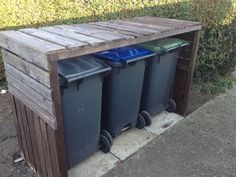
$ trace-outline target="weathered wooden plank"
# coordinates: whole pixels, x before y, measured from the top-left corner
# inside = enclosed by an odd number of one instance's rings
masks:
[[[52,101],[51,94],[52,90],[39,82],[28,75],[15,68],[15,67],[11,65],[6,62],[4,62],[4,64],[6,72],[10,73],[11,74],[19,80],[24,84],[31,88],[40,94],[44,97],[48,99],[50,101]]]
[[[135,18],[133,19],[124,20],[122,21],[128,22],[132,24],[138,25],[139,26],[143,28],[145,24],[145,28],[147,26],[148,28],[155,29],[161,32],[162,32],[168,31],[172,28],[163,26],[159,25],[155,24],[157,23],[153,24],[150,24],[150,22],[140,19]]]
[[[20,151],[24,154],[24,149],[23,145],[21,132],[18,118],[16,104],[15,99],[13,95],[11,95],[12,106],[14,117],[14,121],[16,129],[17,134],[16,134],[19,146],[20,147]]]
[[[148,33],[146,34],[160,33],[160,31],[156,29],[152,28],[150,28],[147,26],[146,25],[144,29],[144,26],[142,26],[132,23],[126,22],[128,21],[119,20],[115,20],[117,21],[110,21],[110,23],[115,24],[121,26],[123,26],[131,30],[136,31],[140,31],[140,33]]]
[[[158,31],[151,30],[147,30],[135,27],[129,26],[126,24],[125,26],[123,22],[122,24],[122,21],[116,22],[118,21],[110,21],[108,22],[99,22],[95,24],[101,25],[112,28],[125,31],[137,33],[144,35],[150,35],[156,33],[158,33]]]
[[[50,73],[38,67],[33,64],[28,62],[12,53],[7,51],[3,49],[2,52],[3,60],[11,65],[15,67],[19,70],[32,77],[50,88],[49,74]]]
[[[76,40],[70,39],[72,38],[63,37],[63,36],[51,33],[38,29],[32,28],[26,28],[19,31],[26,33],[26,34],[34,36],[47,41],[64,47],[68,49],[73,50],[79,47],[83,47],[88,45],[87,44]]]
[[[24,158],[28,163],[29,161],[29,151],[27,146],[26,137],[23,124],[23,119],[21,111],[21,102],[16,99],[15,100],[16,105],[18,120],[20,133],[21,135],[24,153]]]
[[[20,56],[26,60],[34,64],[47,70],[49,70],[49,68],[47,60],[46,53],[50,53],[51,51],[55,52],[66,49],[64,47],[53,44],[46,41],[41,40],[32,36],[22,33],[18,31],[3,31],[1,32],[0,33],[0,46],[3,48],[13,52],[14,53]]]
[[[21,104],[20,104],[22,119],[24,129],[23,130],[25,133],[26,143],[28,151],[29,159],[28,163],[33,167],[34,170],[35,168],[35,164],[33,150],[31,140],[29,127],[28,123],[28,119],[27,117],[25,105]]]
[[[7,72],[6,71],[6,76],[8,83],[9,83],[19,90],[19,91],[30,99],[34,102],[40,107],[42,108],[49,113],[49,114],[54,115],[54,110],[52,101],[49,100],[45,97],[41,95],[37,92],[31,88],[24,84],[19,80],[11,74]]]
[[[42,142],[44,151],[44,155],[47,171],[47,173],[49,177],[53,177],[52,164],[50,154],[49,143],[47,134],[48,134],[46,127],[46,126],[45,122],[41,119],[40,120],[40,125],[42,138]]]
[[[112,28],[106,25],[102,25],[95,23],[91,23],[87,24],[83,24],[83,26],[86,26],[91,28],[98,29],[111,32],[117,34],[122,34],[132,36],[136,38],[137,37],[142,36],[142,34],[134,32],[126,31]]]
[[[61,177],[66,177],[68,176],[67,171],[67,164],[65,150],[65,146],[64,137],[64,129],[62,113],[61,96],[59,84],[57,61],[56,61],[58,56],[56,55],[52,55],[50,56],[49,57],[51,70],[50,77],[51,75],[50,79],[53,90],[52,95],[54,99],[55,107],[55,111],[57,119],[56,120],[57,128],[52,136],[56,144],[57,149],[54,149],[57,151],[54,153],[57,153],[58,163],[60,174]]]
[[[142,20],[144,21],[145,19],[146,23],[151,23],[149,24],[155,25],[167,27],[171,28],[173,30],[178,29],[182,29],[187,27],[187,25],[185,24],[178,23],[174,23],[169,21],[165,21],[149,18],[137,17],[137,19]]]
[[[39,156],[42,173],[42,176],[45,177],[49,177],[47,173],[47,168],[45,158],[45,154],[44,156],[45,151],[43,145],[43,141],[41,132],[40,119],[37,115],[33,114],[34,125],[36,138],[37,138],[37,144]]]
[[[172,36],[198,30],[202,27],[200,26],[192,26],[187,28],[181,29],[172,30],[162,33],[154,34],[145,36],[141,36],[137,38],[132,39],[128,39],[115,41],[109,42],[105,45],[99,46],[101,45],[99,45],[95,47],[88,47],[85,49],[79,49],[75,51],[57,53],[58,57],[57,60],[59,60],[77,56],[79,56],[96,52],[124,46],[136,44],[144,42],[146,42]]]
[[[100,39],[105,40],[107,42],[119,40],[123,40],[128,38],[132,38],[134,37],[120,34],[116,34],[103,30],[94,29],[86,27],[83,27],[79,25],[78,26],[64,25],[59,25],[61,26],[56,26],[59,28],[69,30],[77,33],[86,35]]]
[[[41,119],[43,119],[47,124],[48,122],[48,125],[55,129],[56,127],[55,121],[55,117],[51,115],[43,109],[40,107],[30,99],[19,91],[19,90],[12,85],[10,84],[8,84],[8,88],[10,93],[12,94],[24,104],[38,115],[39,115]]]
[[[201,33],[200,31],[195,31],[197,32],[193,32],[193,43],[191,53],[190,68],[190,72],[189,72],[186,84],[185,92],[183,100],[183,105],[184,105],[181,111],[181,112],[184,116],[186,114],[189,98],[190,90],[192,85],[192,81],[195,67],[196,66],[197,54],[199,46],[200,39]]]
[[[64,154],[60,154],[60,147],[57,145],[60,145],[56,142],[61,140],[59,139],[62,139],[62,137],[58,137],[57,130],[53,130],[51,127],[47,126],[48,137],[49,143],[50,141],[49,147],[50,145],[50,155],[52,163],[52,168],[54,177],[67,177],[67,166],[62,164],[61,161],[60,156]]]
[[[40,29],[48,32],[57,34],[62,36],[65,37],[75,40],[85,43],[90,44],[88,45],[96,46],[96,44],[105,42],[104,40],[93,37],[90,36],[77,33],[76,33],[72,31],[67,30],[54,27],[42,27],[44,28],[40,28]]]
[[[35,162],[35,171],[41,175],[42,173],[39,157],[37,143],[37,138],[35,134],[34,122],[32,112],[28,107],[26,110],[28,121],[30,132],[30,136],[32,144],[33,153]]]
[[[172,22],[174,24],[183,24],[188,26],[195,25],[200,25],[200,22],[189,21],[176,19],[168,18],[153,17],[151,16],[144,16],[140,18],[142,18],[156,20],[166,22]],[[140,17],[135,17],[138,18]]]

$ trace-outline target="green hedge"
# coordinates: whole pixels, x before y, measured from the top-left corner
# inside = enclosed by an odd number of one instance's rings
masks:
[[[113,19],[130,18],[136,16],[141,16],[146,15],[189,20],[201,21],[203,25],[203,28],[199,51],[197,68],[195,74],[195,83],[213,83],[217,82],[222,78],[227,77],[234,68],[236,64],[235,54],[236,50],[235,40],[236,38],[234,22],[236,15],[236,10],[235,1],[231,0],[161,0],[77,0],[20,0],[16,1],[8,0],[2,0],[0,7],[0,30],[13,29],[34,26],[43,26],[56,24],[77,23],[93,21],[99,21]],[[4,78],[1,60],[0,61],[0,79]]]

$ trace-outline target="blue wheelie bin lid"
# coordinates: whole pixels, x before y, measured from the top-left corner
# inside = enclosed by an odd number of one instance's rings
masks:
[[[60,77],[60,85],[64,84],[64,82],[69,83],[76,81],[83,78],[88,77],[93,75],[102,73],[110,71],[111,69],[110,67],[101,61],[96,59],[96,58],[89,56],[84,56],[82,57],[77,57],[65,60],[62,60],[58,62],[58,73]]]
[[[122,47],[108,50],[100,52],[94,53],[93,55],[99,58],[107,61],[113,63],[127,63],[135,61],[141,59],[151,56],[155,55],[154,54],[153,52],[144,48],[137,46],[125,46],[127,47]]]

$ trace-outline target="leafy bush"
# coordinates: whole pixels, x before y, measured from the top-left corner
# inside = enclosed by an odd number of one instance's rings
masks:
[[[235,43],[236,38],[234,22],[236,15],[236,3],[231,0],[157,0],[159,1],[153,0],[40,0],[36,1],[32,0],[20,0],[16,1],[8,0],[2,0],[0,7],[0,30],[15,29],[24,27],[53,25],[54,24],[65,24],[107,20],[114,19],[130,18],[136,16],[141,16],[146,15],[172,18],[188,20],[201,21],[203,25],[197,65],[195,76],[195,82],[199,84],[208,83],[215,85],[229,74],[234,68],[236,64],[236,47]],[[0,61],[0,79],[3,78],[3,72],[1,60]]]

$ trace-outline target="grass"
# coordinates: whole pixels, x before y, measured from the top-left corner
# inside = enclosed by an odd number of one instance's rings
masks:
[[[204,92],[208,93],[217,94],[224,92],[229,89],[233,87],[234,86],[236,82],[236,78],[230,77],[220,77],[214,82],[208,82],[202,83],[194,82],[193,87],[194,90],[200,92]]]

